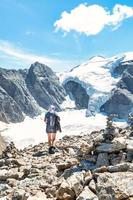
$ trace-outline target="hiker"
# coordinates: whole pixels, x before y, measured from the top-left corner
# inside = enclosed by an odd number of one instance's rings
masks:
[[[49,152],[51,154],[53,154],[55,150],[54,143],[54,142],[56,138],[56,132],[59,131],[61,132],[60,119],[60,118],[55,111],[55,109],[56,109],[54,105],[51,105],[49,108],[48,112],[45,115],[44,121],[46,122],[46,132],[48,136]]]

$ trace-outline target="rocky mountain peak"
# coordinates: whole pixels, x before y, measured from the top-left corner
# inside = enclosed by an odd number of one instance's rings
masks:
[[[96,55],[98,56],[93,56],[89,58],[89,62],[93,62],[92,61],[94,62],[103,61],[106,59],[105,57],[101,55]]]
[[[53,78],[58,79],[54,72],[53,72],[51,68],[44,64],[38,62],[34,62],[36,63],[33,63],[29,69],[28,77],[31,76],[37,76],[38,78],[41,77],[48,77],[50,78],[55,77]]]
[[[41,113],[42,108],[47,109],[48,108],[50,104],[52,104],[56,105],[58,109],[60,109],[60,105],[64,99],[65,95],[65,93],[64,89],[60,84],[58,78],[54,72],[47,66],[38,62],[33,63],[29,69],[30,70],[12,70],[0,69],[0,87],[2,88],[0,91],[0,120],[6,122],[19,122],[23,120],[26,114],[27,116],[33,117]],[[10,109],[6,109],[9,107],[12,108],[12,112]],[[10,110],[10,113],[7,112]]]
[[[118,114],[118,118],[127,118],[130,112],[132,112],[133,102],[133,61],[132,63],[133,57],[133,53],[125,53],[125,54],[112,57],[108,58],[105,58],[101,56],[97,56],[90,58],[90,60],[74,68],[70,72],[65,74],[60,78],[66,90],[69,95],[75,102],[77,108],[86,108],[87,110],[86,114],[89,116],[94,115],[99,112],[103,112],[107,114]]]

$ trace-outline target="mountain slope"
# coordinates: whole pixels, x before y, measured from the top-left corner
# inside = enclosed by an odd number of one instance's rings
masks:
[[[87,115],[89,116],[94,115],[98,112],[103,111],[108,114],[114,113],[119,114],[120,111],[115,109],[116,105],[120,103],[123,105],[123,103],[121,99],[120,98],[120,102],[115,103],[114,110],[113,109],[109,112],[110,109],[108,105],[106,105],[106,109],[103,109],[103,105],[110,99],[113,108],[114,103],[111,99],[114,94],[114,90],[120,88],[120,81],[129,86],[127,86],[128,93],[127,91],[125,95],[125,96],[130,92],[132,97],[132,94],[131,89],[133,84],[132,73],[133,66],[132,63],[133,57],[133,53],[126,53],[122,55],[109,58],[105,58],[100,56],[93,57],[86,62],[74,68],[69,72],[64,74],[60,77],[60,79],[71,99],[75,100],[75,103],[78,108],[87,108]],[[131,102],[129,108],[123,112],[127,113],[125,116],[119,115],[119,117],[124,117],[128,115],[128,114],[131,110],[132,102],[133,104],[132,98],[130,98]],[[122,111],[122,107],[121,105],[121,109]],[[130,66],[130,71],[129,69]],[[83,92],[78,92],[81,91]]]
[[[64,88],[60,85],[58,78],[52,70],[47,66],[37,62],[32,65],[31,66],[29,70],[8,70],[0,68],[0,121],[9,122],[19,122],[24,120],[26,114],[26,116],[28,116],[32,117],[36,116],[40,114],[42,109],[46,109],[48,108],[50,104],[52,104],[56,105],[59,110],[60,108],[60,104],[63,102],[65,94]]]

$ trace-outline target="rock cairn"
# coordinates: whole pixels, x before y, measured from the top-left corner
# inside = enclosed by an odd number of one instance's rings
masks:
[[[47,143],[41,143],[33,147],[31,146],[20,151],[16,149],[13,143],[8,146],[1,156],[0,163],[0,200],[99,200],[133,200],[133,131],[131,126],[123,129],[113,126],[111,119],[108,119],[107,126],[105,130],[96,131],[89,134],[74,136],[66,136],[56,142],[56,151],[53,155],[48,154],[48,147]]]

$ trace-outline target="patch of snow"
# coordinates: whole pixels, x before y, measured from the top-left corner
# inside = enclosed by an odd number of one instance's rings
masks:
[[[69,109],[76,108],[75,103],[75,101],[69,98],[71,97],[67,96],[65,97],[65,101],[63,101],[62,105],[61,103],[61,107],[64,111],[64,109]]]
[[[124,61],[128,61],[133,60],[133,52],[125,52],[124,54],[125,56]]]
[[[17,148],[22,149],[30,145],[33,145],[38,144],[41,142],[46,142],[47,140],[47,135],[45,129],[46,127],[44,121],[44,114],[42,114],[34,119],[28,118],[27,116],[23,122],[14,124],[13,123],[6,125],[6,129],[8,126],[8,129],[0,133],[9,141],[13,141],[15,144]],[[105,128],[106,124],[106,116],[105,116],[101,114],[96,114],[96,116],[86,117],[85,118],[85,114],[86,110],[65,110],[67,111],[62,111],[58,113],[61,119],[62,132],[61,133],[57,132],[57,140],[61,138],[66,135],[77,135],[81,134],[90,133],[93,131],[98,130]],[[119,127],[121,123],[119,121]],[[4,122],[3,125],[4,127]]]

